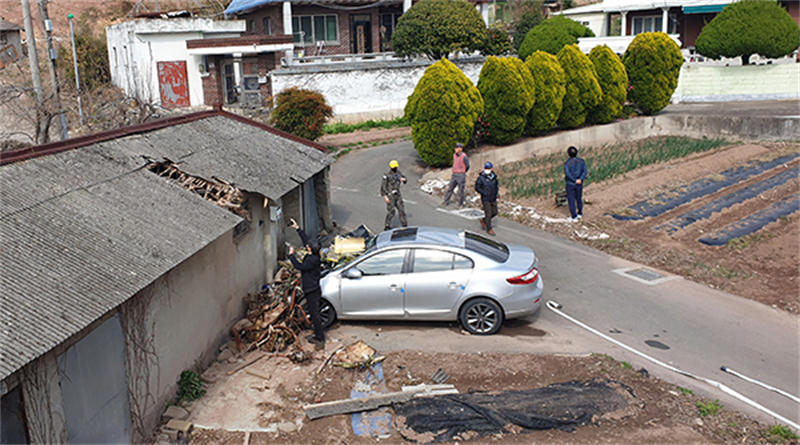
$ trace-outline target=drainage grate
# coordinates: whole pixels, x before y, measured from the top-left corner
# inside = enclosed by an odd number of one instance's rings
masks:
[[[652,270],[643,268],[636,269],[625,271],[625,273],[646,281],[654,281],[664,277],[661,274]]]

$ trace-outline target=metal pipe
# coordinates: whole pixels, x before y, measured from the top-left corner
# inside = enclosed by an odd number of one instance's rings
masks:
[[[82,109],[82,104],[80,84],[79,74],[76,49],[74,27],[73,21],[74,15],[70,13],[68,16],[72,46],[73,60],[78,104],[79,118],[81,128],[84,124]]]

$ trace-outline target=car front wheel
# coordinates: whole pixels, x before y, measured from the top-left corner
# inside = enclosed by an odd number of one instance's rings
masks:
[[[336,320],[337,316],[335,308],[331,304],[331,303],[324,298],[320,300],[320,316],[322,324],[323,329],[326,329],[333,325]]]
[[[492,300],[485,298],[477,298],[469,301],[463,306],[459,314],[459,320],[464,329],[471,334],[480,335],[491,335],[497,332],[501,327],[503,320],[503,314],[501,308]]]

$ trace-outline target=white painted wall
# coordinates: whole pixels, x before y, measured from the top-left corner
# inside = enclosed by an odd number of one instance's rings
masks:
[[[127,95],[148,103],[161,105],[158,78],[157,63],[163,61],[186,61],[191,106],[199,106],[204,104],[201,75],[199,65],[205,62],[203,57],[189,55],[186,48],[186,40],[209,38],[238,37],[245,29],[245,22],[240,20],[216,21],[209,19],[183,18],[185,19],[138,19],[113,25],[106,28],[106,33],[112,84],[121,88]]]
[[[607,35],[608,23],[608,15],[602,11],[600,12],[590,12],[579,14],[562,14],[566,17],[579,23],[583,24],[586,26],[598,37]]]
[[[682,66],[677,88],[673,95],[672,102],[712,102],[758,100],[800,99],[800,63],[782,63],[781,64],[734,66],[706,66],[694,64],[686,64]]]
[[[285,68],[273,71],[271,77],[273,90],[275,94],[289,87],[296,87],[314,90],[322,93],[328,103],[334,110],[334,120],[341,122],[356,122],[372,119],[390,119],[402,116],[408,97],[413,91],[429,63],[411,62],[365,62],[367,63],[338,64],[334,67],[318,65],[311,67]],[[455,61],[457,65],[472,82],[476,84],[484,60],[479,58],[466,61]]]

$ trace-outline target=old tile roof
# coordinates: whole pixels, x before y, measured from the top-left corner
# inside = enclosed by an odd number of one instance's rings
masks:
[[[0,269],[0,381],[89,325],[241,222],[238,216],[145,169],[147,161],[167,158],[179,164],[186,173],[206,178],[215,177],[236,184],[240,189],[278,198],[328,165],[332,159],[314,145],[223,112],[203,113],[159,128],[159,123],[113,131],[34,149],[24,161],[6,153],[0,156]]]

